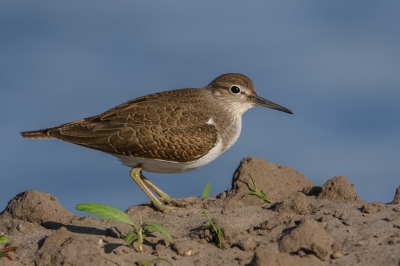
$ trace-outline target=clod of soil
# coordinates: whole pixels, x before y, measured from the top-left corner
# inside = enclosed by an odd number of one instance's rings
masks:
[[[326,262],[333,253],[331,246],[334,242],[333,237],[329,235],[319,223],[311,219],[303,218],[298,226],[282,237],[279,241],[279,248],[280,252],[289,253],[308,254],[313,254],[320,259]]]
[[[400,204],[400,186],[396,189],[396,193],[394,198],[392,202],[390,203],[393,204]]]
[[[303,215],[308,214],[310,213],[309,200],[307,196],[304,193],[300,192],[295,192],[276,206],[276,211],[280,212],[281,213],[288,212],[292,212],[296,214],[300,214]]]
[[[320,199],[327,199],[333,201],[342,201],[355,202],[359,201],[358,195],[356,191],[353,186],[349,182],[347,178],[343,176],[338,176],[329,180],[323,185],[322,190],[318,197]]]

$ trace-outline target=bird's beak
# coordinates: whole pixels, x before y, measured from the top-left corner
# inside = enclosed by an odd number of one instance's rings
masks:
[[[293,112],[286,108],[279,105],[275,103],[258,96],[255,96],[252,100],[253,103],[257,106],[266,107],[264,108],[269,108],[277,110],[291,114],[293,114]]]

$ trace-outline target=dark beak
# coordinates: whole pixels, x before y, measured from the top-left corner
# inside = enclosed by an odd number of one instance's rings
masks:
[[[252,102],[257,106],[266,107],[264,108],[269,108],[277,110],[291,114],[293,114],[293,112],[288,109],[281,106],[275,103],[258,96],[254,96],[252,99]]]

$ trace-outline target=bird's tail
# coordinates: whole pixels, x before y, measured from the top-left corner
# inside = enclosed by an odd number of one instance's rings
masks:
[[[43,139],[54,138],[48,134],[49,130],[47,129],[41,129],[43,130],[28,131],[24,132],[20,132],[20,133],[23,138],[36,139]]]

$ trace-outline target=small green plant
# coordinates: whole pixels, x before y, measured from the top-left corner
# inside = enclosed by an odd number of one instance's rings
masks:
[[[8,242],[8,239],[6,235],[2,234],[1,236],[0,234],[0,244],[3,244]]]
[[[169,265],[173,266],[172,263],[167,260],[163,258],[156,258],[152,259],[146,262],[145,264],[139,266],[150,266],[153,262],[160,261],[164,261],[168,263]]]
[[[270,203],[271,201],[266,195],[263,191],[264,190],[259,191],[254,181],[254,180],[250,174],[249,172],[248,174],[251,180],[253,188],[253,191],[252,191],[247,194],[243,195],[241,199],[248,195],[254,195],[262,199],[266,203]]]
[[[206,185],[203,191],[202,195],[202,199],[208,198],[209,196],[211,186],[211,182],[209,181]]]
[[[214,223],[206,211],[204,207],[202,207],[202,210],[206,217],[209,223],[209,224],[203,227],[202,229],[212,229],[215,233],[217,237],[218,241],[218,248],[221,249],[222,249],[223,230],[223,229],[218,226],[218,225]]]
[[[217,226],[219,225],[215,224],[209,216],[204,207],[202,207],[202,210],[206,217],[209,223],[209,224],[203,227],[202,229],[212,229],[215,233],[217,235],[218,241],[218,246],[221,250],[222,248],[222,243],[223,233],[223,229]],[[208,182],[203,191],[202,195],[202,199],[208,198],[209,196],[211,186],[211,182]]]
[[[120,237],[133,249],[133,244],[136,240],[138,242],[139,252],[143,254],[143,249],[142,247],[145,237],[154,232],[159,232],[163,234],[171,243],[173,243],[173,239],[169,232],[161,224],[151,222],[143,223],[140,215],[139,218],[141,224],[137,227],[130,217],[125,213],[120,210],[110,206],[102,204],[92,203],[84,203],[76,206],[76,209],[80,211],[84,211],[98,216],[106,220],[117,221],[125,223],[129,225],[133,228],[133,232],[130,232],[124,236]]]
[[[12,261],[12,259],[7,252],[14,251],[18,248],[15,246],[11,246],[9,247],[8,247],[0,249],[0,258],[5,257],[11,261]],[[8,243],[8,239],[6,235],[2,234],[1,236],[0,234],[0,244],[3,244]]]

